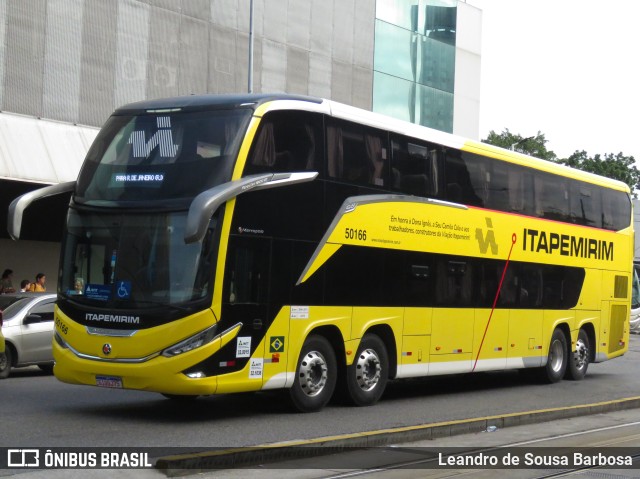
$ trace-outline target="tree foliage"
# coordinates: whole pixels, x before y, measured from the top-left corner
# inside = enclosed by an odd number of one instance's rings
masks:
[[[554,152],[546,148],[547,141],[544,134],[538,131],[537,135],[530,137],[523,137],[518,134],[511,133],[507,127],[503,132],[499,134],[492,130],[489,134],[487,138],[481,141],[486,143],[515,151],[539,158],[551,161],[557,161],[557,157]]]
[[[636,190],[640,190],[640,171],[636,166],[634,157],[625,155],[621,152],[616,154],[608,153],[603,155],[597,154],[591,157],[583,150],[577,150],[567,158],[558,158],[553,151],[547,150],[546,145],[547,141],[544,134],[539,131],[536,136],[525,138],[518,134],[511,133],[507,128],[499,135],[492,130],[483,142],[508,149],[513,150],[539,158],[566,165],[578,169],[621,181],[629,185],[632,192],[636,197]]]
[[[588,156],[587,152],[583,150],[576,150],[572,155],[565,159],[558,160],[559,163],[585,171],[621,181],[629,185],[632,191],[640,189],[640,171],[636,166],[634,156],[626,156],[621,152],[616,154],[610,153],[603,155],[597,154],[592,157]]]

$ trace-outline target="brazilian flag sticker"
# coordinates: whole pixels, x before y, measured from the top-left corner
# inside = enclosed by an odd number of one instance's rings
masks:
[[[269,340],[270,348],[270,353],[283,352],[284,350],[285,339],[284,336],[273,336],[275,337],[270,337],[270,342]]]

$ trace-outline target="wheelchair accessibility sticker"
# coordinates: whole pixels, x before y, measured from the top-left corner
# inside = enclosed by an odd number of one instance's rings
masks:
[[[130,298],[131,292],[131,282],[129,281],[118,281],[116,294],[119,299],[126,299]]]

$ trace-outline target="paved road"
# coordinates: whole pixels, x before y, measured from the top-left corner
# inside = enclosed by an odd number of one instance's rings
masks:
[[[520,378],[517,372],[493,373],[397,382],[390,385],[381,402],[374,407],[358,408],[331,405],[319,413],[303,415],[292,413],[280,395],[274,393],[244,394],[203,398],[186,406],[173,403],[156,394],[133,391],[109,390],[63,384],[35,369],[20,371],[0,383],[0,423],[2,427],[0,446],[10,447],[153,446],[165,447],[186,446],[195,449],[242,446],[351,433],[372,430],[564,406],[636,396],[640,396],[640,337],[634,336],[631,340],[629,353],[625,357],[604,363],[592,365],[585,380],[577,382],[563,381],[554,385],[533,385]]]
[[[522,458],[528,452],[538,458],[550,455],[572,455],[576,451],[593,453],[598,452],[613,454],[638,456],[640,452],[640,416],[636,409],[536,424],[499,429],[491,433],[483,432],[409,443],[398,444],[393,447],[375,448],[330,456],[294,460],[241,469],[186,473],[189,478],[241,479],[258,476],[262,479],[386,479],[443,478],[486,479],[507,478],[534,479],[556,477],[561,470],[547,468],[537,469],[508,467],[497,469],[472,468],[444,469],[433,463],[438,453],[459,453],[464,450],[485,451],[485,455],[501,457],[502,447],[508,447],[507,451]],[[159,479],[166,477],[162,472],[153,469],[131,470],[33,470],[0,470],[0,477],[16,475],[21,479],[116,479],[120,478]],[[640,477],[640,462],[633,456],[633,469],[621,469],[610,467],[580,471],[570,477],[615,478],[619,479]]]

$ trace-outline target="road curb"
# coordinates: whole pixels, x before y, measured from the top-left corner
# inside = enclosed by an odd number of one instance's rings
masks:
[[[276,443],[250,447],[219,449],[203,452],[162,457],[157,459],[155,467],[170,477],[186,475],[216,469],[227,469],[253,466],[270,462],[340,453],[355,449],[385,446],[401,443],[433,439],[483,431],[492,426],[503,428],[537,423],[636,408],[640,408],[640,396],[588,404],[504,414],[477,418],[473,418],[379,430],[325,437],[313,439]]]

